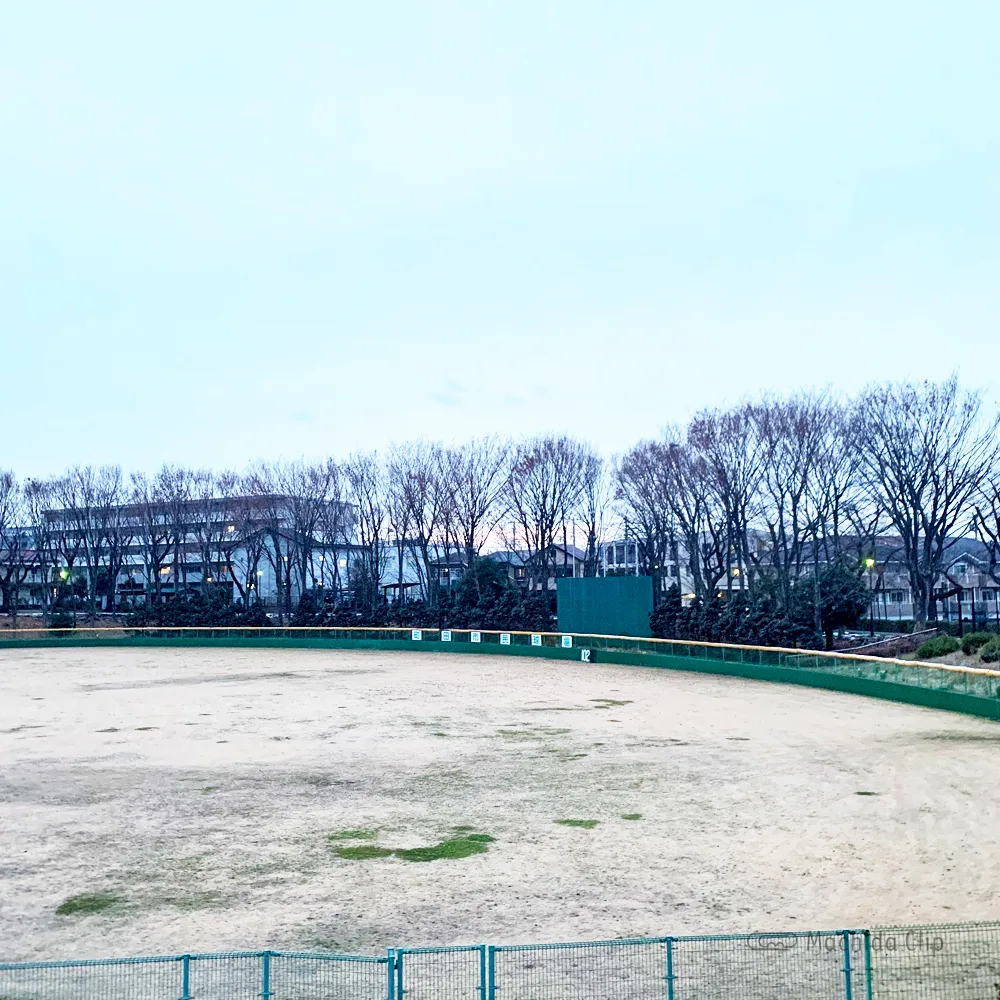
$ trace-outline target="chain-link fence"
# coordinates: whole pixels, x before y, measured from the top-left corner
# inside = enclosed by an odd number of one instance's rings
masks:
[[[0,963],[0,1000],[405,1000],[653,1000],[1000,1000],[1000,922],[835,931],[670,937],[562,944],[390,949],[385,958],[271,951],[70,962]]]

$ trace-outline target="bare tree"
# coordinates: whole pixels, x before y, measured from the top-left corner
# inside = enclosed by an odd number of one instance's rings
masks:
[[[704,602],[715,594],[720,581],[727,576],[729,565],[729,538],[732,533],[714,476],[706,460],[675,431],[668,431],[662,442],[643,442],[626,455],[619,464],[618,475],[622,499],[654,551],[660,566],[673,551],[674,540],[680,537],[686,556],[688,570],[696,598]]]
[[[21,486],[13,472],[0,470],[0,601],[4,613],[11,616],[12,624],[16,625],[22,587],[35,565],[35,550],[29,547],[25,531],[25,496]]]
[[[973,496],[971,524],[972,528],[986,547],[988,554],[988,574],[994,582],[1000,584],[1000,468],[995,466],[990,469]]]
[[[284,503],[289,539],[288,544],[289,566],[297,577],[300,594],[317,586],[317,549],[326,510],[331,501],[331,490],[334,484],[334,468],[330,462],[293,462],[276,467],[277,482]],[[285,577],[289,612],[292,578],[290,572],[286,572]]]
[[[529,587],[543,588],[554,569],[554,550],[557,526],[564,521],[567,513],[576,509],[582,492],[588,451],[582,444],[565,436],[534,438],[521,444],[516,448],[507,481],[506,493],[511,511],[524,540],[529,556]]]
[[[161,470],[159,476],[167,522],[170,530],[171,540],[173,585],[175,595],[187,592],[188,554],[191,547],[192,523],[192,502],[196,474],[184,466],[165,466]]]
[[[110,575],[116,568],[108,563],[117,516],[114,510],[124,502],[124,487],[120,468],[116,466],[97,467],[73,467],[57,482],[55,492],[62,509],[58,514],[65,524],[67,533],[74,536],[84,560],[88,581],[88,600],[91,618],[96,614],[98,594],[102,572],[109,575],[108,588],[113,603],[117,577]]]
[[[388,514],[388,501],[385,469],[379,454],[373,453],[355,453],[344,466],[350,499],[355,509],[358,551],[360,558],[360,565],[352,583],[356,593],[363,591],[363,599],[373,611],[379,604],[379,588],[384,570],[385,554],[385,531]]]
[[[342,586],[340,570],[341,560],[347,568],[350,551],[350,540],[354,530],[354,520],[353,511],[345,496],[346,484],[342,467],[332,459],[328,459],[326,465],[329,477],[329,487],[328,502],[322,507],[317,525],[317,536],[323,550],[320,559],[320,574],[319,585],[325,589],[332,589],[335,601]]]
[[[52,504],[53,484],[45,480],[28,480],[23,483],[23,495],[25,516],[30,529],[39,583],[38,596],[43,609],[48,610],[52,604],[53,592],[53,580],[52,575],[59,560],[59,549],[57,543],[57,533],[48,512]]]
[[[191,483],[188,523],[193,544],[197,547],[201,574],[201,593],[206,594],[228,577],[223,549],[228,528],[231,524],[231,505],[238,486],[238,477],[232,472],[215,473],[204,469],[193,472]]]
[[[254,465],[244,480],[248,492],[253,498],[260,531],[266,540],[262,550],[263,555],[270,564],[274,574],[278,623],[284,625],[286,615],[291,613],[291,577],[294,553],[294,539],[286,528],[287,514],[286,498],[282,494],[280,465],[262,462]],[[256,588],[261,601],[259,576]]]
[[[256,497],[250,493],[250,484],[238,477],[232,485],[232,496],[227,505],[227,519],[219,541],[220,560],[237,590],[239,600],[246,606],[259,599],[260,566],[267,546],[266,515],[261,515],[261,506]]]
[[[487,437],[468,442],[456,448],[449,449],[444,456],[443,473],[447,487],[456,540],[463,548],[467,567],[471,571],[485,541],[506,511],[505,499],[509,498],[511,444],[496,437]]]
[[[596,577],[600,568],[601,546],[606,534],[607,520],[615,494],[614,482],[609,472],[608,462],[595,453],[590,453],[586,458],[582,476],[582,485],[579,508],[585,542],[585,551],[583,563],[583,576]]]
[[[728,411],[703,411],[694,418],[688,429],[688,442],[704,459],[710,475],[706,483],[725,512],[727,563],[726,584],[727,596],[731,597],[734,575],[729,568],[735,560],[736,576],[745,581],[749,591],[753,592],[756,569],[760,562],[757,546],[751,544],[750,526],[756,513],[755,504],[762,473],[762,445],[756,431],[753,410],[749,403]]]
[[[437,555],[437,538],[443,527],[451,500],[445,472],[446,455],[438,445],[425,442],[412,442],[392,447],[388,460],[391,520],[398,550],[399,582],[401,587],[404,546],[409,549],[417,569],[421,593],[431,607],[437,602],[436,588],[432,585],[432,562]],[[405,545],[401,540],[400,524],[405,524]]]
[[[815,504],[820,467],[829,444],[827,431],[832,419],[831,407],[825,397],[801,394],[787,399],[766,398],[751,409],[760,448],[761,460],[758,494],[757,517],[767,534],[769,571],[775,582],[782,607],[787,610],[790,606],[792,588],[815,563],[820,508]]]
[[[136,522],[136,538],[145,578],[145,601],[147,605],[158,605],[162,600],[162,585],[168,558],[174,544],[174,533],[168,500],[171,490],[172,470],[165,465],[156,476],[150,477],[140,473],[133,473],[131,477],[131,502]]]
[[[663,589],[662,583],[665,567],[677,538],[677,521],[674,510],[673,475],[676,471],[669,445],[658,442],[646,441],[637,445],[620,460],[617,467],[618,495],[628,517],[637,528],[642,541],[643,561],[653,581],[654,604],[659,607]],[[692,551],[697,551],[697,538]]]
[[[980,393],[962,391],[954,377],[940,384],[895,384],[869,387],[860,398],[857,447],[868,486],[879,495],[892,526],[899,534],[910,581],[916,622],[921,625],[936,614],[934,588],[957,526],[966,526],[973,512],[973,501],[1000,457],[996,432],[1000,418],[981,420],[982,403]]]

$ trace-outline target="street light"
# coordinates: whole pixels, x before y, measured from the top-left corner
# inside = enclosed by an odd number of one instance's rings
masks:
[[[874,597],[872,577],[872,573],[875,563],[875,559],[869,556],[865,560],[865,564],[868,569],[869,581],[870,619],[870,637],[874,638]]]

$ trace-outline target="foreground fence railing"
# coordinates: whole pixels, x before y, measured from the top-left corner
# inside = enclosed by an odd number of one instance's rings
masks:
[[[385,957],[355,956],[273,951],[186,955],[112,960],[14,963],[0,963],[0,997],[4,1000],[270,1000],[489,1000],[647,1000],[994,1000],[1000,995],[1000,922],[811,932],[665,937],[562,944],[391,949]]]
[[[136,643],[173,644],[357,646],[424,649],[548,656],[669,667],[804,684],[885,697],[1000,719],[1000,670],[842,653],[623,636],[465,629],[337,627],[190,627],[23,629],[0,631],[0,647],[29,644],[116,645]]]

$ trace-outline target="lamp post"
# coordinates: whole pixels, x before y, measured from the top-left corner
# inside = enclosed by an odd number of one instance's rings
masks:
[[[874,638],[874,597],[872,573],[875,563],[874,557],[866,557],[865,564],[868,570],[869,583],[870,619],[870,637]]]

